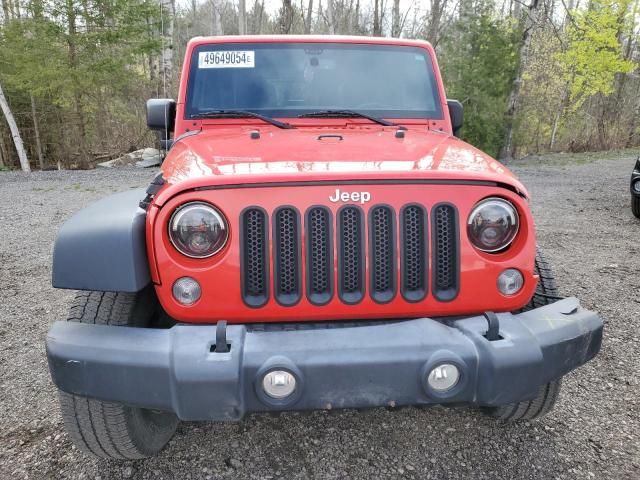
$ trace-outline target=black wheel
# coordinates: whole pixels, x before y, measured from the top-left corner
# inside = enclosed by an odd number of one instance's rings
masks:
[[[559,293],[552,270],[550,265],[540,250],[538,248],[536,255],[534,269],[534,273],[539,275],[539,281],[535,292],[528,304],[523,307],[521,311],[527,311],[547,305],[554,302],[559,299]]]
[[[99,457],[114,459],[138,459],[151,456],[159,452],[168,442],[175,432],[179,419],[172,413],[125,406],[120,404],[91,399],[59,391],[62,415],[67,433],[80,450]],[[138,293],[104,292],[95,291],[78,293],[70,310],[68,321],[97,324],[142,327],[153,325],[159,318],[160,310],[153,288]]]
[[[483,411],[490,416],[506,421],[532,420],[543,416],[553,409],[559,394],[561,386],[561,378],[540,387],[535,399],[494,407],[483,407]],[[554,302],[559,298],[558,291],[550,265],[546,260],[539,249],[536,255],[534,271],[540,277],[535,294],[529,302],[521,311],[528,311]]]
[[[517,402],[502,406],[496,407],[485,407],[484,410],[487,414],[500,420],[511,422],[533,420],[543,416],[553,409],[559,394],[561,385],[560,379],[541,386],[535,398],[527,401]]]
[[[634,194],[631,199],[631,205],[633,214],[638,218],[640,218],[640,196],[635,196]]]

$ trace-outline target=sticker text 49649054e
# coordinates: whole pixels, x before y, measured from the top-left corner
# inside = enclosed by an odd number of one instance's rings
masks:
[[[255,68],[255,51],[210,51],[208,52],[199,52],[198,68]]]

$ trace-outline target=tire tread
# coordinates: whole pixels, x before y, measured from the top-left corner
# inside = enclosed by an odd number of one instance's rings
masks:
[[[631,199],[631,203],[632,213],[633,213],[635,217],[640,218],[640,196],[635,196],[634,194]]]
[[[171,437],[177,425],[177,417],[168,414],[159,434],[161,438],[150,446],[145,442],[145,433],[135,432],[135,420],[132,413],[135,409],[116,403],[97,400],[67,393],[59,390],[59,396],[63,420],[68,434],[79,449],[92,455],[103,458],[125,460],[143,459],[158,452]],[[77,293],[68,317],[68,321],[103,325],[138,326],[146,321],[141,313],[153,313],[153,309],[149,309],[145,302],[148,292],[137,293],[82,291]]]

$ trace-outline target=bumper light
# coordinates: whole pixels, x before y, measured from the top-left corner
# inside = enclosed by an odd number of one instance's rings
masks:
[[[430,387],[435,391],[439,393],[446,392],[456,386],[460,377],[459,369],[455,365],[444,363],[433,368],[429,373],[427,380]]]
[[[499,275],[497,283],[498,290],[505,295],[513,295],[519,292],[522,288],[524,284],[523,276],[520,271],[513,269],[506,269]]]
[[[284,370],[274,370],[269,372],[263,377],[262,386],[265,393],[270,397],[274,399],[284,399],[294,393],[296,386],[296,380],[294,375]]]
[[[195,279],[188,277],[179,278],[174,284],[172,291],[175,300],[181,304],[188,306],[193,304],[201,297],[201,288],[199,284]]]

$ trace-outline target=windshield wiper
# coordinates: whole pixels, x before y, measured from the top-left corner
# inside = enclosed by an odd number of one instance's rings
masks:
[[[254,112],[242,110],[233,110],[222,109],[218,110],[211,110],[195,114],[191,118],[248,118],[246,117],[256,118],[282,129],[290,129],[297,128],[292,125]]]
[[[346,109],[344,110],[324,110],[302,114],[297,116],[300,118],[342,117],[358,117],[367,119],[375,123],[385,126],[399,127],[401,129],[406,130],[406,128],[395,123],[373,116],[360,112]]]

